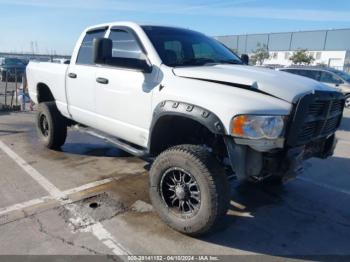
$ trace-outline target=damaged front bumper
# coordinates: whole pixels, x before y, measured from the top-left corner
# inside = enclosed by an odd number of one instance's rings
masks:
[[[268,177],[273,176],[279,176],[287,180],[293,178],[302,173],[303,169],[303,161],[311,157],[326,158],[333,155],[337,140],[333,134],[327,138],[319,140],[317,140],[305,145],[291,148],[276,149],[265,152],[260,152],[254,149],[252,146],[237,144],[232,137],[225,137],[225,142],[231,167],[233,171],[239,180],[244,180],[250,178],[257,180],[263,180]]]

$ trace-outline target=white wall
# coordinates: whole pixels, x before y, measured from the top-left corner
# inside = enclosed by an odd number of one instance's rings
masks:
[[[315,59],[312,65],[323,64],[342,70],[343,70],[346,55],[346,51],[308,51]],[[292,63],[289,59],[289,57],[293,55],[293,51],[270,51],[270,59],[266,60],[265,59],[264,65],[269,65],[276,64],[286,66],[291,65]]]

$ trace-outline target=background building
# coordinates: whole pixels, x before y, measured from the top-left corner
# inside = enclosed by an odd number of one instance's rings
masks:
[[[289,59],[293,52],[299,49],[307,49],[310,54],[315,58],[313,65],[322,64],[342,70],[350,71],[350,29],[338,29],[336,30],[300,31],[296,32],[277,33],[257,34],[239,35],[217,36],[216,38],[230,48],[234,50],[239,54],[251,54],[259,46],[266,46],[270,54],[270,58],[263,63],[266,65],[281,65],[285,66],[293,64]]]

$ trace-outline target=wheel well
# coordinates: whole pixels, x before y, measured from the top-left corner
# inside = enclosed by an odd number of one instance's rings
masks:
[[[153,127],[150,140],[150,153],[153,155],[157,155],[168,148],[176,145],[187,144],[201,145],[205,145],[211,148],[215,153],[219,155],[226,154],[226,150],[223,138],[223,136],[219,134],[215,134],[212,132],[205,126],[197,121],[194,120],[187,117],[175,115],[166,115],[159,118]]]
[[[40,83],[37,86],[37,91],[38,103],[46,102],[50,102],[55,101],[54,97],[51,92],[49,87],[46,84]]]

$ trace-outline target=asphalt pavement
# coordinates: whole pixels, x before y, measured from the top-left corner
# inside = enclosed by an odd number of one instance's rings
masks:
[[[0,255],[151,255],[263,255],[287,258],[309,255],[350,255],[350,110],[346,110],[341,128],[337,133],[339,141],[334,156],[326,160],[311,159],[305,163],[305,173],[282,187],[271,187],[232,182],[231,207],[218,232],[199,238],[188,237],[168,228],[153,211],[148,195],[148,177],[149,163],[134,157],[96,138],[70,130],[67,141],[60,152],[44,149],[37,139],[34,124],[35,114],[30,112],[14,113],[1,113],[0,118]]]

